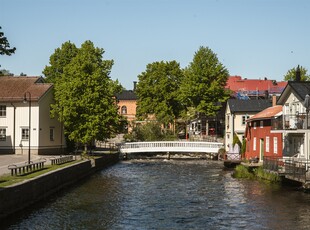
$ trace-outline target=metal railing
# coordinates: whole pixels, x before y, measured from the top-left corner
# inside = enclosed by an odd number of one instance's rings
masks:
[[[272,119],[271,123],[272,127],[272,130],[289,130],[306,129],[310,129],[310,116],[305,113],[298,113],[296,114],[285,114],[277,118],[273,119]]]
[[[284,162],[282,157],[272,156],[264,156],[263,161],[263,169],[279,173],[284,171]]]
[[[297,159],[293,157],[288,159],[283,159],[282,157],[270,156],[265,156],[264,158],[263,165],[263,169],[266,170],[276,172],[285,176],[286,178],[304,183],[310,180],[307,176],[308,169],[310,166],[310,161],[308,160],[301,159]]]
[[[160,141],[156,142],[133,142],[123,143],[120,147],[120,152],[128,152],[126,153],[135,152],[197,152],[218,153],[219,149],[224,147],[223,143],[217,142],[199,142],[179,141]]]

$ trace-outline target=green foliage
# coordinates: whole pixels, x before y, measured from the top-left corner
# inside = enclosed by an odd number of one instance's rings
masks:
[[[10,49],[10,45],[7,39],[7,37],[5,37],[3,32],[0,31],[0,50],[0,55],[6,55],[10,56],[11,54],[15,53],[16,48],[15,47],[11,48]],[[1,31],[2,27],[0,25],[0,29]]]
[[[262,179],[267,180],[271,182],[280,182],[281,180],[281,179],[278,175],[274,173],[267,172],[261,167],[257,167],[259,168],[254,169],[254,173],[256,177]]]
[[[288,71],[284,76],[284,81],[296,81],[296,72],[298,67],[295,68],[295,67],[289,70]],[[309,71],[305,68],[301,66],[299,67],[300,71],[301,81],[310,81],[310,75],[306,72]]]
[[[3,32],[1,31],[0,32],[0,55],[6,55],[10,56],[11,54],[15,53],[16,48],[15,47],[11,48],[10,49],[10,45],[8,41],[7,37],[5,37]],[[0,25],[0,27],[0,31],[2,28]],[[1,74],[1,70],[0,72]],[[4,75],[3,73],[2,75]]]
[[[60,79],[63,73],[64,73],[64,69],[72,60],[77,54],[79,49],[74,44],[69,41],[62,44],[61,48],[57,48],[54,53],[50,57],[49,66],[46,66],[43,72],[46,78],[45,79],[47,82],[56,83],[58,79]]]
[[[220,102],[226,101],[229,97],[229,92],[225,90],[225,86],[229,75],[228,71],[219,61],[216,54],[212,52],[212,50],[207,47],[200,47],[198,51],[195,54],[193,60],[189,65],[184,71],[184,79],[180,87],[180,92],[179,97],[183,104],[189,107],[194,107],[197,112],[202,112],[209,116],[214,116],[216,112],[220,107]]]
[[[174,135],[169,131],[165,133],[162,132],[161,126],[159,123],[155,122],[148,122],[148,123],[141,125],[137,126],[134,128],[132,133],[124,135],[125,140],[128,141],[155,141],[172,140],[176,140],[176,136]]]
[[[243,165],[237,165],[232,176],[235,178],[242,178],[253,179],[255,177],[253,173],[249,172],[248,168]]]
[[[10,71],[5,69],[1,69],[0,72],[0,77],[3,76],[12,76],[15,74],[11,73],[10,72]]]
[[[138,77],[139,81],[137,85],[136,93],[138,97],[137,106],[137,117],[140,119],[146,119],[150,115],[155,115],[157,121],[163,124],[167,124],[171,123],[179,116],[181,109],[181,104],[178,100],[179,88],[181,81],[183,77],[183,73],[179,65],[176,61],[166,62],[160,61],[162,62],[155,62],[147,65],[146,71],[141,73]]]
[[[91,41],[87,41],[82,44],[70,61],[66,59],[67,64],[62,66],[62,70],[54,74],[50,72],[57,70],[57,65],[45,68],[46,73],[49,72],[50,80],[55,81],[55,103],[52,107],[52,116],[56,116],[64,124],[65,132],[69,139],[77,143],[87,144],[94,140],[104,140],[111,137],[117,132],[119,125],[119,118],[117,104],[114,97],[115,93],[119,91],[121,87],[118,82],[112,81],[109,76],[113,64],[113,60],[102,60],[103,56],[104,50],[100,48],[95,48]],[[70,43],[65,43],[63,47],[69,46],[74,50],[74,45]],[[57,48],[56,53],[62,53]]]
[[[242,156],[244,156],[246,151],[246,139],[244,138],[242,142],[241,153]]]

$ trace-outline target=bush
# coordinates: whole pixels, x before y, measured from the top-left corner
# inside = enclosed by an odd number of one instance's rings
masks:
[[[233,176],[235,178],[246,178],[250,179],[254,178],[254,174],[250,172],[249,172],[248,168],[243,165],[237,165],[234,171]]]
[[[267,180],[273,182],[280,182],[281,180],[281,179],[278,175],[274,173],[267,172],[261,167],[259,167],[253,170],[253,171],[256,177],[262,179]]]
[[[162,132],[161,125],[158,123],[154,122],[151,122],[138,126],[134,128],[132,133],[124,135],[125,140],[128,141],[156,141],[171,140],[175,140],[177,139],[176,135],[175,135],[170,131],[169,130],[164,133]]]

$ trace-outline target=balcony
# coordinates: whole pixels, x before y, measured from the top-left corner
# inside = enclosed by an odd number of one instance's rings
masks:
[[[285,114],[277,118],[275,118],[271,120],[271,124],[272,130],[296,130],[301,129],[303,130],[310,129],[310,117],[308,113],[308,120],[307,118],[307,114],[305,113],[297,113],[295,114]]]

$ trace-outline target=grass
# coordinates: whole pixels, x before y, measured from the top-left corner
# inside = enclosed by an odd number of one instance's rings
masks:
[[[48,165],[46,166],[42,169],[32,172],[21,175],[16,175],[12,176],[9,174],[7,174],[0,176],[0,188],[6,187],[23,181],[37,177],[51,171],[57,170],[57,169],[65,167],[69,165],[71,165],[80,161],[81,160],[76,160],[74,161],[73,161],[59,165]]]
[[[260,179],[276,183],[281,181],[281,179],[277,174],[268,172],[266,171],[261,167],[259,167],[255,169],[252,170],[254,171],[250,171],[249,168],[243,165],[237,165],[235,169],[233,175],[234,178],[239,178],[256,179]]]

